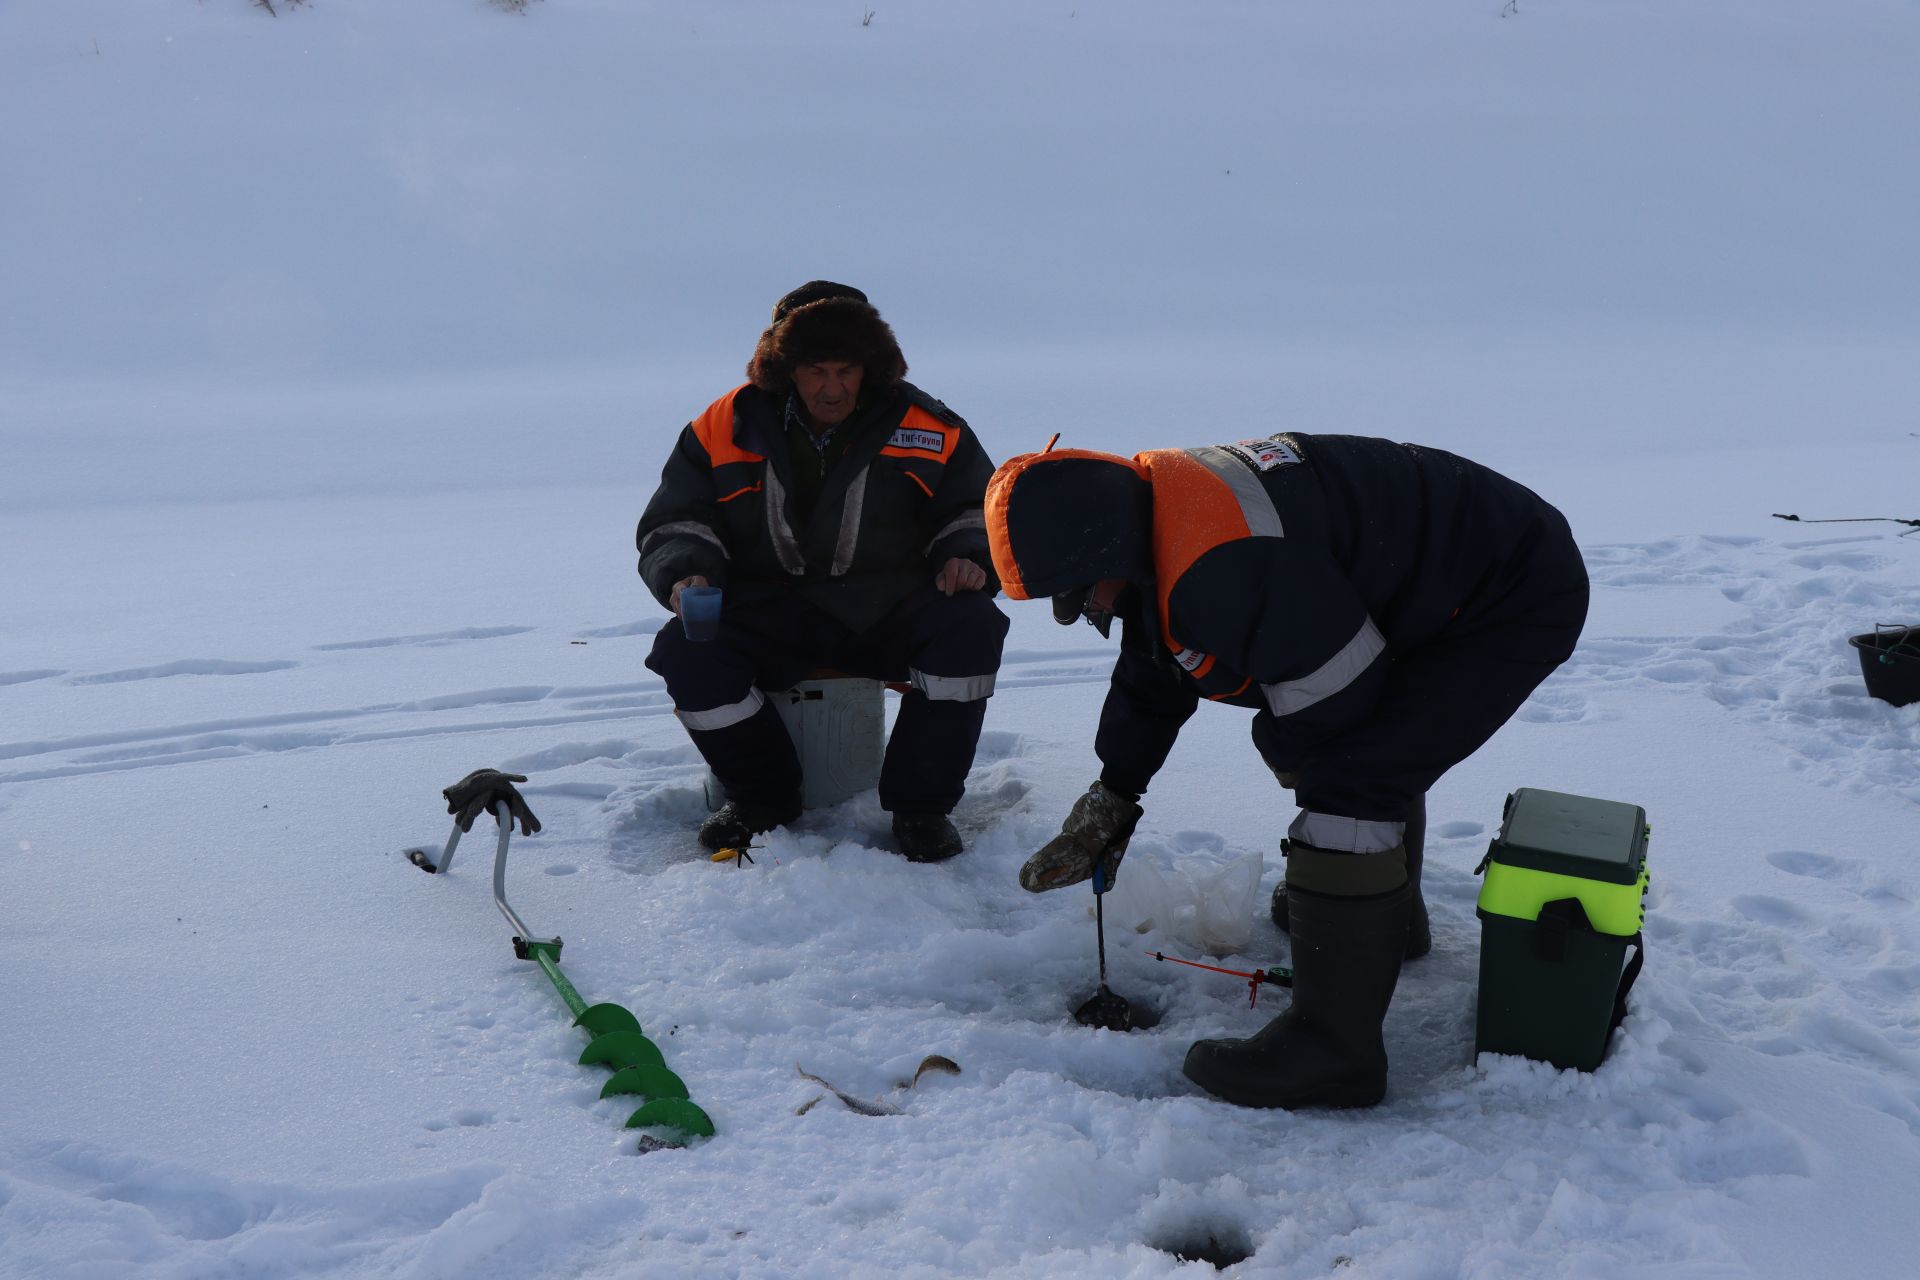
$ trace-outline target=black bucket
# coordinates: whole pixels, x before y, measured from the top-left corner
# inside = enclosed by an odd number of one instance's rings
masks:
[[[1897,707],[1920,701],[1920,626],[1876,624],[1874,632],[1851,637],[1850,642],[1858,651],[1863,675],[1868,693]]]

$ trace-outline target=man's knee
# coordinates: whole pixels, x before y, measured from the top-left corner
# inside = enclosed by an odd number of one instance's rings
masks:
[[[678,707],[702,709],[737,703],[754,690],[753,669],[722,646],[711,642],[697,643],[687,639],[677,620],[670,620],[657,632],[645,666],[663,678],[668,692]]]
[[[927,607],[923,631],[929,638],[923,651],[939,653],[946,665],[959,664],[985,672],[997,670],[1010,620],[984,592],[961,592],[951,596],[937,596]]]
[[[677,619],[670,618],[655,634],[645,666],[663,678],[671,685],[680,674],[687,670],[696,654],[693,643],[687,640]]]

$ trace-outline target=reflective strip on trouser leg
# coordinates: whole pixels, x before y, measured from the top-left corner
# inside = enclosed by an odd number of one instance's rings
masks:
[[[1404,843],[1406,824],[1402,821],[1364,820],[1302,810],[1290,826],[1288,835],[1291,840],[1325,850],[1365,854],[1386,851]]]
[[[724,729],[751,718],[764,704],[764,698],[759,688],[752,688],[746,697],[737,702],[708,710],[692,711],[676,708],[675,712],[687,729],[698,731],[711,731]]]
[[[974,701],[986,699],[994,693],[996,673],[970,676],[941,676],[929,674],[916,669],[909,669],[909,681],[912,687],[920,691],[929,699],[939,701]]]

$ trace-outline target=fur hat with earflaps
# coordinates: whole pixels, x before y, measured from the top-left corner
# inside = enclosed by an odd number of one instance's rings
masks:
[[[774,305],[772,324],[762,333],[746,371],[750,382],[763,390],[776,393],[789,387],[793,368],[798,364],[829,362],[856,363],[862,365],[864,386],[875,387],[890,386],[905,376],[907,365],[893,332],[858,288],[816,279],[790,292]]]

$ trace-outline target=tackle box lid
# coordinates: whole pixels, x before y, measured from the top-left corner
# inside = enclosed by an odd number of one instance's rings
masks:
[[[1645,810],[1641,806],[1532,788],[1519,788],[1508,798],[1502,827],[1488,854],[1492,861],[1553,873],[1625,885],[1638,882],[1645,861],[1647,829]]]

